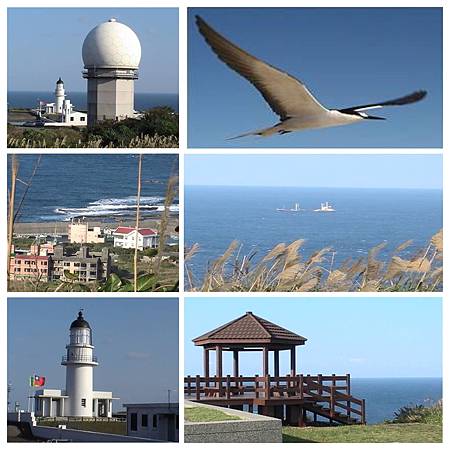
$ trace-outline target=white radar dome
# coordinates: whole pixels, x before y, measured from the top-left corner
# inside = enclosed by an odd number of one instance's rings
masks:
[[[141,58],[141,46],[138,37],[132,29],[125,25],[116,21],[116,19],[110,19],[110,20],[97,26],[89,32],[84,41],[82,49],[82,56],[85,68],[118,68],[137,69]]]

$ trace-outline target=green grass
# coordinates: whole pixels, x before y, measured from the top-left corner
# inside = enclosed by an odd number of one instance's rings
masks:
[[[221,411],[203,407],[194,407],[190,408],[185,408],[185,420],[189,422],[213,422],[220,421],[237,420],[241,420],[240,417],[225,413]]]
[[[402,443],[442,443],[442,425],[438,424],[414,423],[403,423],[401,424],[381,424],[361,426],[362,425],[329,427],[308,427],[304,428],[292,427],[283,427],[283,442],[301,442],[306,443],[310,442],[323,443],[391,443],[395,442]]]
[[[69,429],[79,430],[122,435],[126,435],[126,422],[104,421],[39,421],[38,425],[43,426],[47,426],[56,427],[59,425],[65,425]]]

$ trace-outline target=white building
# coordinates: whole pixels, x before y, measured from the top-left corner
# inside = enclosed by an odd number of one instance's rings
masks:
[[[89,323],[85,320],[81,310],[77,319],[70,325],[70,342],[66,347],[67,351],[65,356],[63,356],[61,364],[66,367],[66,390],[52,389],[43,389],[35,392],[35,410],[36,416],[49,417],[112,417],[112,401],[116,399],[112,396],[112,392],[93,391],[93,368],[98,365],[97,357],[93,356],[92,333]]]
[[[148,228],[142,228],[137,231],[132,227],[119,227],[113,232],[114,242],[114,247],[118,247],[132,249],[136,249],[136,238],[137,240],[137,248],[142,251],[147,248],[158,248],[159,238],[158,233],[156,230]]]
[[[141,56],[141,47],[138,37],[131,28],[111,18],[108,22],[101,23],[89,32],[84,41],[82,49],[82,55],[84,67],[83,77],[87,79],[88,101],[88,125],[91,126],[102,120],[121,120],[135,116],[134,105],[134,80],[138,78],[138,68]]]
[[[60,77],[56,83],[55,96],[55,102],[51,103],[44,103],[45,112],[47,115],[51,114],[59,116],[59,120],[51,121],[45,123],[45,126],[87,126],[87,114],[85,113],[74,110],[74,106],[69,99],[66,99],[64,84]]]
[[[103,233],[101,227],[97,226],[89,226],[89,223],[81,220],[73,220],[68,226],[68,239],[70,243],[77,243],[81,244],[88,243],[92,243],[96,244],[105,242],[105,238]]]
[[[171,441],[178,442],[179,438],[179,407],[178,403],[145,403],[141,404],[123,404],[127,411],[127,435],[135,437],[148,438],[164,441]]]

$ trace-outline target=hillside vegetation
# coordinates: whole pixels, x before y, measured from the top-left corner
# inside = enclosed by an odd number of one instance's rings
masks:
[[[51,127],[27,128],[8,125],[8,140],[7,144],[9,148],[174,148],[178,148],[179,119],[178,114],[168,107],[161,107],[148,110],[143,117],[139,119],[130,118],[119,122],[111,121],[104,121],[93,127],[86,128],[76,127]]]

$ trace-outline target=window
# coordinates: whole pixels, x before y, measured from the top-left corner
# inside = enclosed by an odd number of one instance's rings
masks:
[[[175,418],[176,422],[176,428],[178,431],[179,427],[179,417],[177,414]]]
[[[153,415],[153,417],[152,421],[153,421],[152,425],[155,430],[158,426],[158,417],[157,415]]]
[[[81,118],[80,116],[80,121],[84,122],[85,121],[85,117],[83,115]]]
[[[86,399],[84,398],[82,399],[81,400],[81,405],[82,407],[86,407]]]
[[[74,117],[72,117],[74,116],[70,117],[70,121],[74,121]]]
[[[142,414],[141,419],[141,426],[144,427],[148,427],[148,415],[146,414]]]
[[[130,430],[133,431],[137,431],[137,413],[131,413],[130,416]]]

